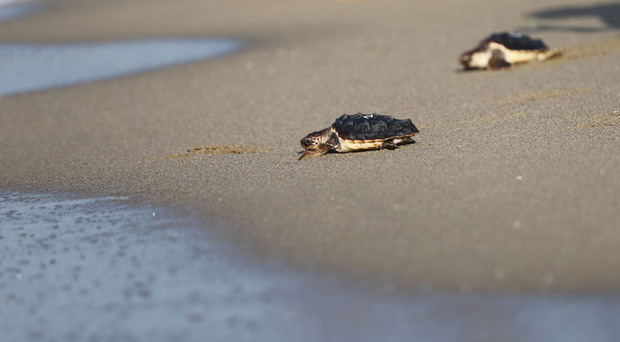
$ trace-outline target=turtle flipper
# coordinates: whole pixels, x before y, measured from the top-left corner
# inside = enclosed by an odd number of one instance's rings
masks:
[[[499,69],[509,67],[511,66],[511,64],[507,62],[503,53],[499,50],[493,50],[491,58],[489,60],[488,64],[488,68],[493,69]]]
[[[316,156],[320,156],[326,153],[331,149],[328,145],[321,144],[319,145],[318,145],[316,149],[306,149],[302,155],[300,156],[298,160],[301,160],[310,157]]]
[[[328,146],[329,149],[333,150],[337,149],[340,143],[337,134],[333,133],[332,133],[329,138],[324,144]]]
[[[393,150],[398,148],[397,143],[393,140],[395,139],[391,139],[383,142],[382,147],[383,148],[390,149],[388,150]]]
[[[407,136],[409,137],[404,137],[395,142],[398,144],[396,145],[403,145],[408,144],[415,143],[415,141],[413,137],[411,136]]]
[[[392,150],[397,149],[399,145],[403,145],[412,143],[416,143],[412,136],[406,136],[408,137],[404,137],[386,140],[381,146],[381,148],[384,148]]]
[[[540,52],[537,56],[537,60],[545,60],[557,58],[562,56],[564,52],[560,49],[547,49],[545,50]]]

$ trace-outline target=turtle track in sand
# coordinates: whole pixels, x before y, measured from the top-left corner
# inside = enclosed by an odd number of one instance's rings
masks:
[[[214,154],[243,154],[263,152],[269,150],[269,148],[236,144],[234,145],[204,145],[196,147],[188,148],[185,152],[166,155],[165,156],[152,158],[151,160],[156,161],[177,159],[201,155]]]

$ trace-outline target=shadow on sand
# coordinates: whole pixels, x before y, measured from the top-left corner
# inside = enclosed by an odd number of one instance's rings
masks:
[[[574,25],[538,25],[536,28],[537,31],[565,31],[581,33],[599,32],[617,29],[620,29],[620,3],[604,3],[606,4],[563,6],[551,8],[529,13],[528,16],[539,19],[559,20],[576,18],[591,17],[597,17],[603,25],[594,27],[590,26]]]

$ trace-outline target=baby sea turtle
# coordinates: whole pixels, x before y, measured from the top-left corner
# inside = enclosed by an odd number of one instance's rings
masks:
[[[314,156],[320,156],[330,151],[345,152],[385,148],[390,149],[396,149],[400,145],[414,142],[413,138],[419,131],[410,119],[399,120],[387,115],[357,113],[352,115],[345,114],[341,116],[329,127],[309,134],[301,140],[301,145],[305,150],[299,159]]]
[[[498,69],[508,67],[514,64],[535,61],[540,61],[560,56],[561,50],[548,48],[542,40],[537,39],[533,39],[526,35],[515,32],[503,32],[493,34],[480,42],[478,46],[471,50],[464,52],[460,57],[460,62],[465,69]]]

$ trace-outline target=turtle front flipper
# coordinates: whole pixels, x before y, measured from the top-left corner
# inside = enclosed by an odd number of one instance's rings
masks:
[[[310,149],[306,149],[302,155],[300,156],[298,160],[301,160],[310,157],[316,156],[320,156],[326,153],[330,150],[330,146],[323,144],[319,144],[314,148]]]
[[[511,64],[507,62],[505,57],[502,51],[498,50],[493,50],[491,58],[489,60],[488,64],[488,68],[493,69],[499,69],[509,67],[511,66]]]
[[[338,149],[340,142],[336,133],[332,132],[329,134],[329,138],[324,143],[329,149],[334,150]]]

